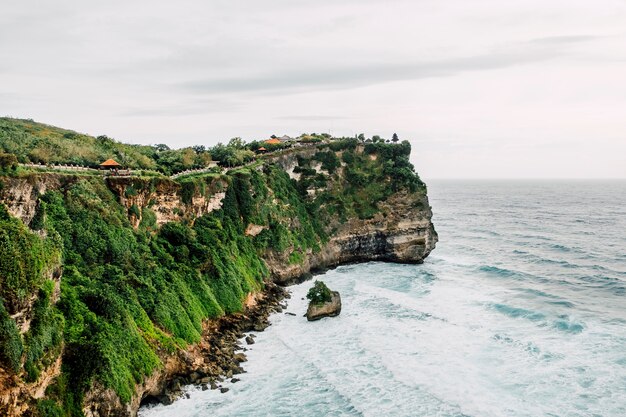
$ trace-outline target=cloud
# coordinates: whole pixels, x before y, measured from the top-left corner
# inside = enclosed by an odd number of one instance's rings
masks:
[[[499,69],[551,60],[565,54],[565,50],[558,46],[575,44],[596,39],[590,36],[564,36],[560,37],[541,38],[522,43],[513,43],[498,47],[485,54],[421,62],[388,64],[375,63],[349,67],[326,65],[317,68],[293,69],[271,72],[266,74],[235,77],[214,77],[183,82],[176,85],[183,91],[198,94],[222,94],[243,93],[286,94],[304,92],[315,90],[335,90],[355,88],[390,82],[452,76],[471,71],[483,71]]]
[[[275,117],[274,119],[280,120],[301,121],[316,121],[337,120],[347,120],[352,118],[350,117],[334,116],[312,115],[293,115],[291,116],[285,116]]]
[[[571,35],[567,36],[554,36],[538,38],[531,40],[530,43],[548,45],[569,45],[586,42],[593,41],[604,38],[605,37],[600,36],[578,35]]]
[[[241,109],[241,104],[225,98],[223,99],[205,99],[201,100],[195,99],[191,99],[187,102],[182,101],[174,104],[170,103],[166,103],[161,105],[153,105],[139,107],[129,108],[118,113],[119,116],[126,117],[162,117],[191,116],[212,113],[220,113],[235,112]]]

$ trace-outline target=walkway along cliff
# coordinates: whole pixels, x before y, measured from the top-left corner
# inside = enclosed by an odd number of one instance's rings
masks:
[[[232,343],[244,330],[266,326],[265,318],[285,294],[279,286],[305,278],[312,272],[344,263],[375,260],[420,264],[434,248],[438,238],[432,223],[426,187],[409,164],[410,144],[362,143],[350,139],[285,151],[225,174],[210,173],[173,180],[165,177],[107,178],[49,173],[30,173],[0,177],[0,298],[0,415],[132,416],[146,397],[163,400],[169,388],[182,382],[212,383],[217,375],[238,373],[243,357],[235,354]]]

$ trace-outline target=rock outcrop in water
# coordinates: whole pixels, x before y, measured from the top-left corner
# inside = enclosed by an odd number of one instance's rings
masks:
[[[307,310],[306,315],[308,321],[315,321],[325,317],[333,317],[338,316],[341,312],[342,305],[340,295],[338,291],[331,291],[331,300],[326,302],[318,303],[311,301],[308,306]]]
[[[84,259],[98,259],[98,254],[88,245],[72,247],[70,272],[73,280],[64,291],[82,304],[92,320],[129,332],[147,340],[146,349],[152,349],[157,366],[147,365],[141,369],[123,369],[138,381],[124,399],[114,388],[116,381],[106,377],[107,368],[98,367],[98,373],[91,375],[86,391],[78,393],[66,403],[74,407],[76,399],[82,400],[82,412],[89,417],[134,416],[142,400],[155,399],[168,402],[176,397],[178,385],[186,383],[218,384],[221,377],[229,377],[241,371],[237,343],[244,330],[261,331],[268,326],[267,317],[272,311],[280,311],[281,285],[305,279],[311,274],[343,263],[375,260],[420,264],[434,248],[437,240],[425,186],[408,167],[409,144],[365,146],[348,141],[346,146],[331,148],[327,145],[291,150],[267,157],[256,166],[225,174],[178,182],[165,178],[135,178],[107,179],[59,174],[32,174],[1,178],[0,200],[11,214],[30,226],[37,218],[46,218],[46,207],[54,209],[56,236],[48,236],[45,228],[32,231],[44,242],[54,238],[57,245],[76,245],[74,236],[61,227],[73,220],[61,217],[65,209],[105,217],[112,212],[117,234],[135,245],[151,239],[151,250],[163,255],[167,262],[185,263],[194,252],[194,264],[185,264],[186,271],[197,267],[193,285],[225,268],[220,261],[228,261],[229,272],[238,271],[245,276],[238,288],[246,288],[245,301],[235,300],[241,307],[228,309],[210,296],[203,299],[217,303],[221,316],[189,317],[187,326],[201,328],[199,342],[172,337],[173,321],[151,302],[145,306],[131,293],[148,287],[142,298],[157,290],[126,262],[117,262],[115,257],[108,257],[106,275],[101,270],[106,266],[96,264],[90,269],[83,266]],[[81,357],[75,346],[58,342],[39,359],[28,383],[24,370],[13,371],[0,365],[0,414],[21,415],[47,400],[46,388],[58,380],[62,362],[69,358],[75,362]],[[225,255],[233,248],[219,239],[227,216],[229,224],[228,231],[239,243],[235,249],[248,260],[203,257],[205,252],[223,244]],[[125,310],[124,304],[102,292],[123,284],[127,295],[130,290],[134,310]],[[221,281],[212,289],[190,287],[179,295],[181,301],[193,291],[225,291],[220,303],[238,296]],[[197,240],[194,226],[199,220],[206,229],[217,230],[206,242]],[[91,289],[87,287],[93,270],[105,278]],[[75,332],[85,330],[71,322],[77,317],[67,314],[65,326]],[[328,314],[339,313],[341,304],[338,294]],[[74,389],[57,383],[55,392]],[[51,401],[59,406],[67,397],[56,397]],[[60,271],[68,272],[60,265],[55,281],[62,279]],[[98,333],[109,344],[108,332]],[[21,329],[21,339],[26,340],[26,329]],[[111,305],[117,309],[113,315],[107,310]],[[254,281],[259,273],[266,282]],[[158,234],[173,223],[167,234]],[[35,291],[31,296],[31,303],[38,299]],[[58,301],[58,293],[51,300]]]

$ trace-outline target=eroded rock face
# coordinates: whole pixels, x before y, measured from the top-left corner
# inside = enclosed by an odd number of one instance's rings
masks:
[[[331,301],[326,302],[321,304],[310,302],[307,310],[306,315],[308,321],[313,321],[318,320],[325,317],[334,317],[339,315],[342,307],[340,295],[337,291],[331,291]]]
[[[55,174],[34,174],[30,176],[16,178],[4,177],[2,180],[3,183],[0,189],[0,202],[6,205],[7,209],[12,216],[19,218],[27,225],[31,222],[36,213],[39,202],[39,197],[51,189],[58,189],[61,185],[61,179],[66,182],[70,182],[75,179],[71,176],[62,176]]]
[[[303,262],[299,264],[288,264],[288,254],[271,252],[266,253],[264,257],[276,283],[285,284],[300,280],[309,273],[346,263],[364,261],[380,261],[410,263],[421,263],[435,247],[438,237],[431,220],[432,213],[427,196],[416,193],[397,193],[379,205],[380,211],[370,220],[352,219],[345,223],[337,226],[337,230],[322,249],[316,253],[308,251]]]
[[[143,210],[147,208],[153,211],[157,222],[158,227],[166,223],[186,219],[191,220],[221,208],[227,186],[226,182],[219,180],[215,180],[204,184],[205,188],[204,194],[198,190],[190,191],[187,202],[183,197],[180,183],[166,178],[160,178],[151,182],[135,178],[109,177],[106,182],[110,189],[118,196],[120,204],[130,209],[135,205],[139,216],[131,214],[129,219],[135,228],[141,223]]]

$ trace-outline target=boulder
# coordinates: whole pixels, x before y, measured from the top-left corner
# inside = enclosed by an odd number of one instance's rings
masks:
[[[269,325],[269,323],[265,322],[261,322],[263,323],[257,323],[253,326],[253,330],[259,332],[264,331]]]
[[[331,301],[320,304],[316,304],[310,301],[307,311],[306,316],[308,321],[318,320],[324,317],[333,317],[339,315],[341,311],[341,299],[339,293],[336,291],[332,291],[331,296]]]
[[[236,353],[233,358],[236,362],[240,363],[242,362],[246,362],[247,360],[246,355],[242,353]]]

